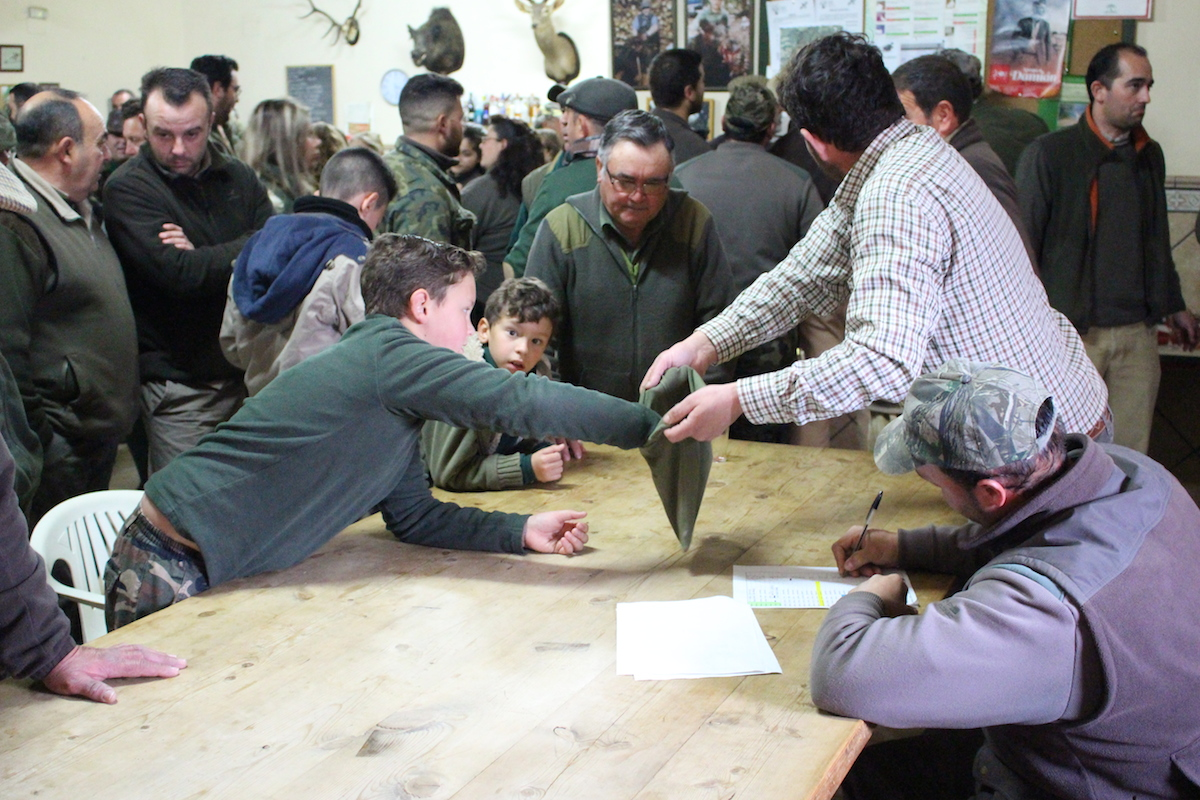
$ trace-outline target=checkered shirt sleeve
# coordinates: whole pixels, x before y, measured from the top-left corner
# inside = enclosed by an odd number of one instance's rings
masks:
[[[785,332],[811,314],[828,314],[849,297],[845,341],[817,358],[798,361],[786,370],[738,380],[739,398],[747,419],[754,423],[814,421],[861,409],[874,400],[902,401],[912,380],[953,356],[1004,364],[1038,378],[1055,394],[1068,429],[1087,431],[1099,420],[1106,406],[1107,393],[1072,326],[1048,305],[1043,287],[1035,275],[1015,227],[977,174],[934,131],[901,120],[878,136],[847,175],[828,208],[814,222],[807,235],[775,269],[759,278],[720,316],[701,327],[724,361]]]

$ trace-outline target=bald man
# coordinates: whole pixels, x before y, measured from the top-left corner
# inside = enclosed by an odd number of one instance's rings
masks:
[[[79,494],[108,488],[118,443],[129,433],[135,419],[138,382],[136,332],[121,266],[87,198],[95,191],[107,155],[105,122],[95,107],[75,93],[57,89],[38,93],[25,104],[17,124],[17,155],[12,168],[38,203],[32,213],[0,211],[0,350],[18,381],[27,418],[40,439],[44,457],[41,483],[34,497],[29,521],[31,525],[57,503]]]

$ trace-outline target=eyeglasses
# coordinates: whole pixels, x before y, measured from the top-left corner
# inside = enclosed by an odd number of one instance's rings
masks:
[[[605,169],[605,173],[616,190],[626,195],[632,195],[639,191],[648,196],[662,196],[668,191],[669,178],[651,178],[644,181],[639,181],[628,175],[618,175],[614,176]]]

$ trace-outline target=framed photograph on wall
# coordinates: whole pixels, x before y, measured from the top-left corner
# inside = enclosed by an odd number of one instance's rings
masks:
[[[755,57],[756,53],[755,34],[757,30],[757,0],[686,0],[685,38],[678,45],[702,53],[706,87],[712,89],[725,89],[733,78],[756,73]]]
[[[675,47],[678,8],[676,0],[611,0],[612,57],[612,74],[615,79],[623,81],[636,89],[648,89],[648,74],[650,63],[659,52]]]
[[[0,72],[24,72],[24,57],[22,45],[0,45]]]

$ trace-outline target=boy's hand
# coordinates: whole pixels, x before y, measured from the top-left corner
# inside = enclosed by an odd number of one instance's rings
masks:
[[[523,542],[526,549],[538,552],[569,555],[581,551],[588,540],[588,522],[582,521],[587,512],[566,510],[540,513],[528,518],[525,525]]]
[[[853,526],[831,546],[839,572],[843,575],[858,577],[876,575],[884,568],[894,567],[898,565],[898,533],[880,529],[869,529],[862,541],[862,550],[853,551],[863,530],[860,526]]]
[[[532,454],[531,458],[532,466],[536,480],[543,483],[558,481],[563,475],[565,455],[567,448],[567,444],[556,444],[541,449]]]
[[[566,461],[583,459],[586,454],[586,451],[583,444],[580,440],[561,438],[556,437],[554,440],[556,444],[565,444],[567,448],[564,455]]]

